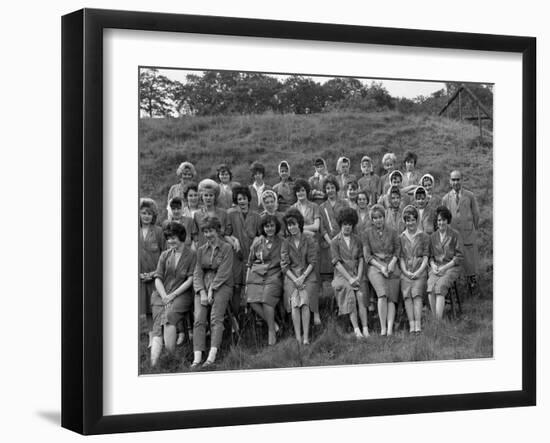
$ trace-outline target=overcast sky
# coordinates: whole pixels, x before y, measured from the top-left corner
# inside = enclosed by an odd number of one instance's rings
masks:
[[[375,82],[381,82],[392,97],[405,97],[411,99],[420,95],[427,96],[436,91],[445,87],[445,84],[440,82],[412,81],[396,80],[382,80],[376,79]],[[159,73],[171,79],[186,83],[186,75],[191,73],[196,74],[202,74],[203,71],[194,71],[179,69],[159,69]],[[324,83],[334,77],[315,76],[311,78],[320,83]],[[360,79],[364,83],[370,83],[374,80],[368,78]],[[288,76],[282,75],[272,75],[282,80]]]

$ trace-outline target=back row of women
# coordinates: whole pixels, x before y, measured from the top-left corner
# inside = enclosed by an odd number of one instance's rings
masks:
[[[388,172],[380,178],[373,173],[371,158],[364,156],[361,163],[363,175],[359,180],[349,173],[349,159],[343,157],[338,160],[337,175],[329,175],[323,159],[314,159],[315,174],[308,179],[290,180],[290,165],[283,161],[278,166],[281,181],[271,188],[263,180],[266,171],[258,161],[251,165],[253,184],[244,187],[233,181],[229,165],[221,165],[217,170],[219,182],[207,178],[195,183],[196,173],[193,164],[185,162],[177,169],[182,181],[171,188],[168,197],[168,219],[160,226],[156,225],[158,210],[154,200],[143,198],[140,203],[140,314],[145,318],[150,313],[150,330],[151,364],[156,366],[163,347],[172,353],[185,336],[185,320],[194,327],[187,335],[193,339],[194,358],[191,367],[209,366],[214,363],[221,343],[226,311],[230,314],[236,328],[239,309],[247,303],[268,325],[268,345],[275,345],[278,327],[275,320],[277,307],[291,316],[296,340],[306,346],[310,340],[310,322],[320,326],[319,301],[323,280],[331,280],[340,315],[347,315],[357,338],[364,339],[369,336],[367,309],[377,303],[381,335],[392,335],[398,297],[403,297],[411,333],[420,333],[423,297],[427,293],[431,310],[437,318],[442,318],[447,291],[459,275],[463,259],[463,249],[461,235],[449,226],[453,214],[432,193],[434,178],[429,173],[421,176],[415,171],[416,156],[410,152],[405,159],[405,173],[394,170],[395,156],[389,153],[382,160]],[[210,347],[205,362],[206,342],[208,320],[210,324]]]

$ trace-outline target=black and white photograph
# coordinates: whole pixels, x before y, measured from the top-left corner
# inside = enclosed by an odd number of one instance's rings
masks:
[[[493,83],[445,82],[287,73],[211,70],[141,66],[139,70],[138,139],[139,206],[138,211],[139,275],[138,362],[140,375],[173,373],[399,363],[450,360],[492,359],[493,355]]]

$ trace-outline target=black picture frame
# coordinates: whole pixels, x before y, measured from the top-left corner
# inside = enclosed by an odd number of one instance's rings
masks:
[[[536,186],[536,38],[417,30],[188,15],[84,9],[62,17],[62,369],[62,426],[82,434],[96,434],[295,421],[525,406],[536,405]],[[102,273],[103,124],[102,119],[103,91],[103,31],[108,28],[121,29],[294,39],[432,48],[446,48],[517,53],[522,54],[522,172],[523,195],[522,270],[522,390],[513,391],[299,404],[107,416],[103,414]]]

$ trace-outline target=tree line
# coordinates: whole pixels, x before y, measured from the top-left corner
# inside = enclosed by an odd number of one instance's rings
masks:
[[[380,81],[366,84],[355,78],[334,78],[322,83],[317,82],[310,78],[297,75],[292,75],[283,80],[266,74],[231,71],[206,71],[201,75],[188,73],[185,83],[169,79],[154,68],[141,68],[139,78],[140,110],[141,116],[156,117],[176,117],[184,115],[202,116],[207,115],[286,113],[303,114],[336,111],[340,110],[366,112],[394,110],[405,113],[424,113],[433,114],[439,112],[460,85],[459,83],[446,83],[446,87],[427,96],[419,96],[413,99],[392,97]],[[492,107],[493,94],[491,85],[467,84],[485,106]],[[473,108],[473,103],[464,102],[462,110],[467,112],[469,106]],[[452,108],[449,112],[452,117]]]

